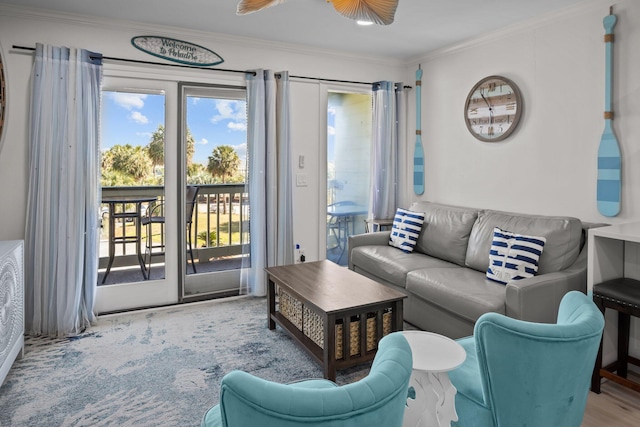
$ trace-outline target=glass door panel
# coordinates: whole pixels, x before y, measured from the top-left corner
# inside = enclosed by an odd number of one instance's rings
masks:
[[[344,267],[348,262],[347,249],[348,235],[364,233],[364,219],[366,218],[369,204],[369,183],[372,113],[372,100],[370,94],[357,93],[329,92],[328,99],[327,122],[328,126],[327,139],[327,241],[326,258]]]
[[[180,230],[183,234],[180,240],[185,246],[181,253],[180,267],[184,273],[183,299],[197,299],[212,293],[232,293],[238,291],[241,264],[249,242],[248,223],[248,195],[245,191],[247,130],[246,125],[246,93],[243,87],[226,87],[187,83],[181,83],[178,88],[181,95],[180,107],[182,148],[180,169],[186,195],[188,188],[196,189],[195,199],[184,198],[184,225]]]

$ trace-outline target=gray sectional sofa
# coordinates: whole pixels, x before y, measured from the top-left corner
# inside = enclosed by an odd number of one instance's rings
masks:
[[[439,333],[454,338],[472,335],[475,322],[482,313],[497,312],[517,319],[549,323],[555,322],[560,299],[570,290],[586,291],[586,269],[587,264],[586,229],[605,224],[586,224],[576,218],[520,214],[490,210],[450,206],[428,202],[415,202],[408,210],[425,213],[425,220],[414,251],[409,254],[389,245],[389,231],[356,235],[349,238],[349,268],[372,279],[408,294],[404,307],[404,319],[423,330]],[[546,237],[546,242],[539,260],[538,273],[534,277],[518,280],[505,285],[486,279],[494,227],[524,235]]]

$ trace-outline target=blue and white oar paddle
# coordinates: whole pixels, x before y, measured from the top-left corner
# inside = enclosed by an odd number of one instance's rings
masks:
[[[416,138],[414,152],[414,166],[413,177],[414,191],[416,195],[422,195],[424,192],[424,153],[421,138],[421,85],[422,71],[420,65],[416,72]]]
[[[612,127],[613,116],[612,105],[612,78],[613,46],[614,38],[613,29],[616,23],[616,16],[611,13],[603,19],[603,24],[606,32],[604,37],[605,45],[605,110],[604,114],[605,124],[598,151],[597,199],[597,206],[600,213],[605,216],[611,217],[615,216],[620,212],[621,190],[621,155],[619,146]]]

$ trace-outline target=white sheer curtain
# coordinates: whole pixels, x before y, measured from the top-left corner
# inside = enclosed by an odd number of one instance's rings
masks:
[[[25,239],[25,313],[26,331],[35,335],[66,336],[80,333],[95,320],[93,309],[97,278],[99,233],[99,147],[98,134],[102,64],[101,55],[84,50],[50,46],[37,43],[34,63],[30,107],[29,158],[29,187]]]
[[[404,143],[406,122],[406,96],[402,83],[395,83],[387,81],[373,83],[374,98],[373,103],[373,138],[371,162],[371,184],[369,217],[373,219],[384,219],[393,218],[400,198],[398,187],[399,174],[398,169],[398,160],[402,158],[399,154]]]
[[[265,267],[293,263],[294,257],[292,222],[292,183],[289,112],[289,80],[287,71],[274,74],[271,70],[258,70],[247,74],[248,136],[248,171],[247,184],[249,196],[250,222],[250,265],[243,265],[240,292],[260,296],[266,295],[266,276],[264,272]]]

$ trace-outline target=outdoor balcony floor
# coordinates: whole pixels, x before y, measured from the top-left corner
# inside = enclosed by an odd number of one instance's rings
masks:
[[[138,265],[116,268],[112,268],[104,285],[102,283],[105,271],[105,269],[100,269],[98,273],[98,286],[102,286],[126,283],[137,282],[144,280],[141,269]],[[195,262],[197,273],[205,273],[230,270],[241,269],[242,257],[240,256],[215,260],[205,263]],[[152,264],[150,280],[164,278],[164,264]],[[187,268],[187,275],[194,274],[190,262]]]

